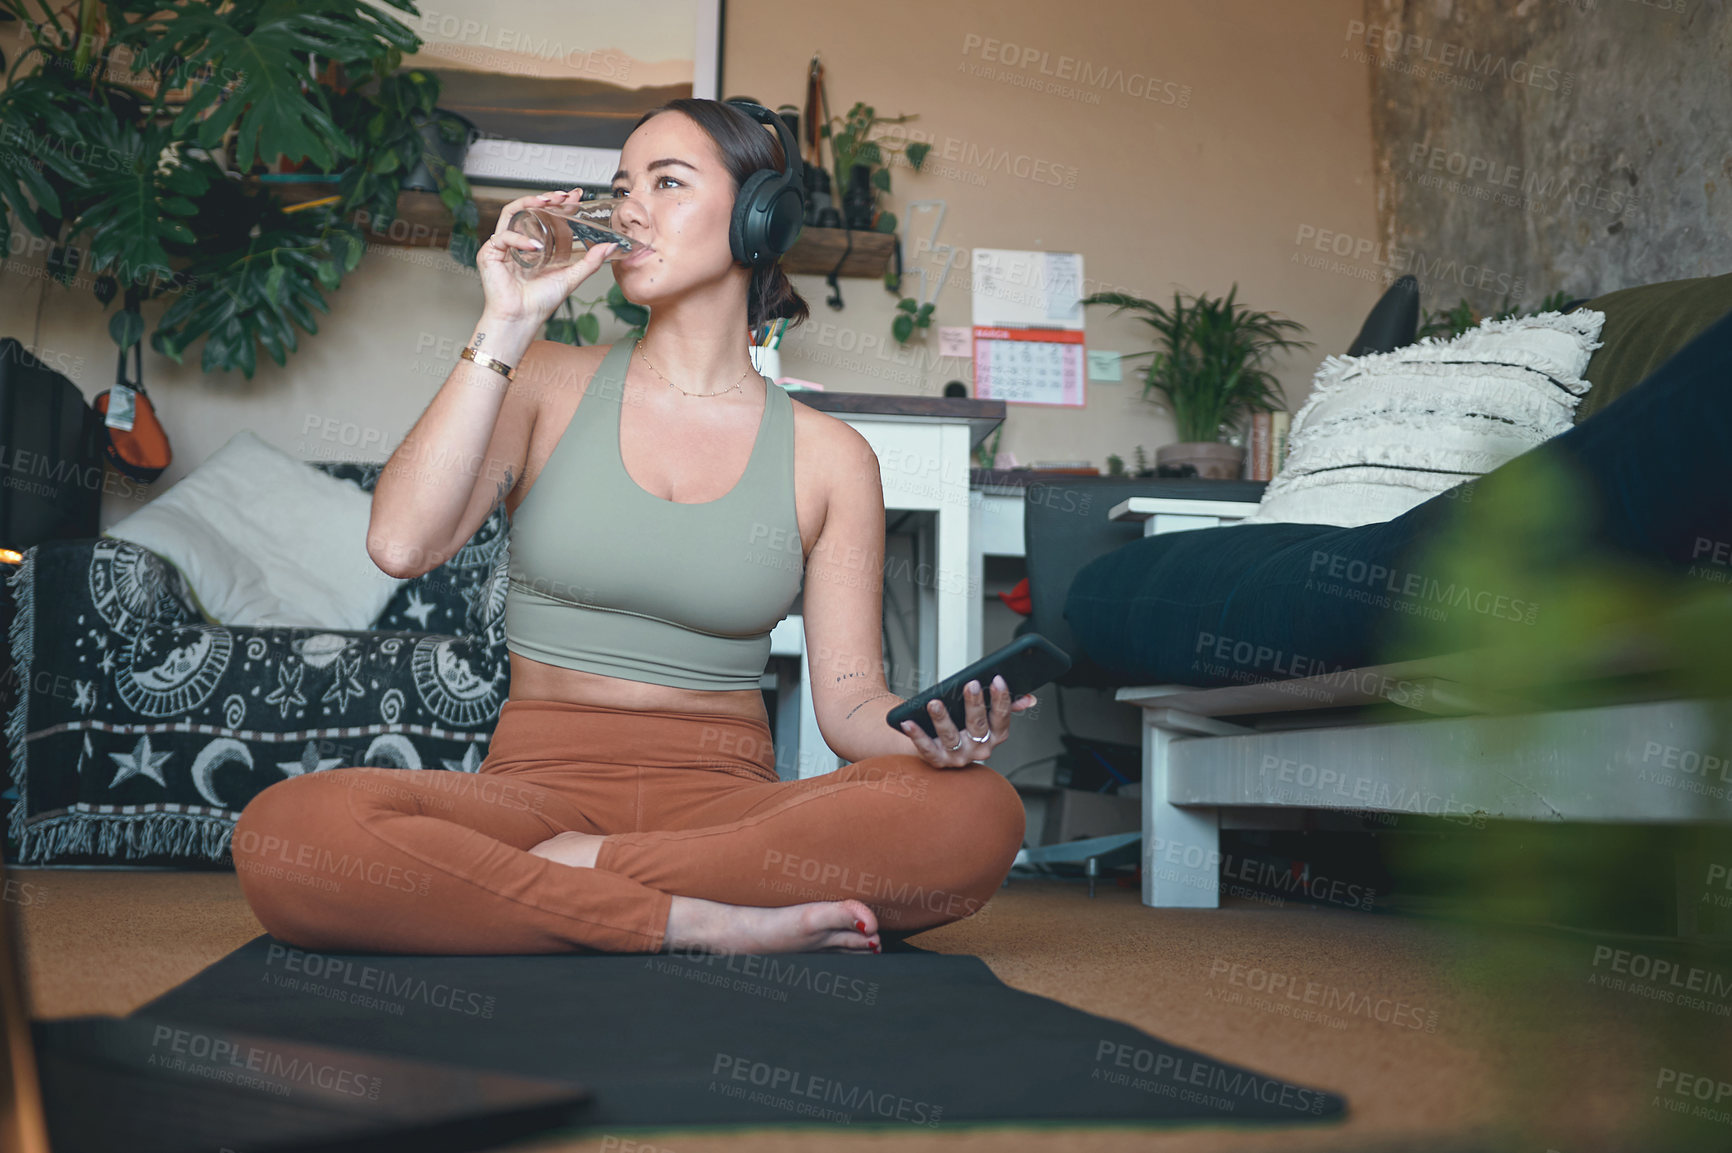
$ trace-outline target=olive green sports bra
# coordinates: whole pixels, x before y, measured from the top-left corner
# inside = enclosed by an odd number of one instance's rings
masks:
[[[644,490],[627,474],[619,447],[623,384],[636,341],[615,343],[593,377],[555,448],[510,521],[504,623],[507,649],[549,664],[637,681],[701,690],[758,689],[768,660],[771,631],[787,614],[803,583],[803,552],[795,505],[792,398],[766,377],[765,405],[747,467],[734,488],[713,501],[694,503],[667,501]]]

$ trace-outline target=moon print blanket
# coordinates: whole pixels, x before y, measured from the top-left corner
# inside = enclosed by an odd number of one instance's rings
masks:
[[[161,557],[129,541],[106,537],[45,542],[29,549],[8,582],[16,608],[9,635],[16,691],[6,726],[11,776],[7,858],[26,862],[122,860],[143,863],[221,862],[240,809],[257,793],[284,777],[346,765],[474,772],[482,761],[510,681],[502,629],[508,521],[498,507],[466,546],[441,567],[404,583],[369,631],[230,627],[203,619],[183,575]],[[380,465],[315,461],[313,465],[371,491]]]

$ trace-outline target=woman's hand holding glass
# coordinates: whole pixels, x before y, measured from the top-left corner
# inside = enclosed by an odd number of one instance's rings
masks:
[[[557,207],[582,200],[582,190],[547,192],[517,199],[504,206],[492,236],[477,250],[476,266],[482,283],[485,301],[483,312],[497,321],[540,325],[603,263],[616,244],[595,245],[585,250],[581,259],[530,275],[512,256],[511,249],[538,251],[538,243],[508,228],[509,221],[521,210],[540,207]]]

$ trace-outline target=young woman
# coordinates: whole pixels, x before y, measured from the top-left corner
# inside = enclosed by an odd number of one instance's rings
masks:
[[[1033,697],[1011,701],[1001,679],[971,687],[965,733],[935,704],[936,742],[910,723],[898,734],[884,717],[901,700],[887,689],[880,662],[883,501],[875,453],[849,425],[800,404],[751,368],[748,333],[763,320],[808,314],[780,268],[735,261],[728,236],[736,191],[753,171],[784,168],[779,139],[740,110],[713,100],[679,99],[645,114],[626,141],[612,194],[627,198],[613,225],[639,248],[613,268],[624,295],[653,311],[642,341],[578,349],[534,338],[547,318],[606,258],[599,245],[572,266],[521,279],[508,249],[534,245],[504,227],[519,208],[579,198],[554,192],[508,203],[476,260],[486,301],[470,349],[381,472],[374,494],[368,550],[383,570],[408,579],[444,563],[503,501],[512,518],[505,623],[511,682],[487,755],[476,774],[348,767],[284,779],[248,804],[232,837],[237,874],[252,909],[274,937],[308,949],[488,954],[574,950],[879,951],[882,931],[913,932],[974,913],[1001,884],[1025,833],[1017,792],[986,760]],[[802,610],[816,716],[828,746],[851,764],[819,777],[779,781],[760,685],[772,630],[804,585]]]

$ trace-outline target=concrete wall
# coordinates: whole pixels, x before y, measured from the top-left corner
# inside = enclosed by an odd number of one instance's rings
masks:
[[[775,0],[729,0],[721,94],[801,104],[810,52],[823,52],[833,114],[862,99],[886,114],[919,113],[910,126],[935,144],[928,172],[895,171],[891,209],[917,198],[943,198],[949,206],[938,242],[970,247],[1044,248],[1085,253],[1086,290],[1119,289],[1158,299],[1177,289],[1222,292],[1237,281],[1243,300],[1306,323],[1319,349],[1282,367],[1290,402],[1301,401],[1318,358],[1347,345],[1380,287],[1360,274],[1308,263],[1319,234],[1375,235],[1366,68],[1337,59],[1344,29],[1363,14],[1362,0],[1218,0],[1090,0],[1055,19],[1048,3],[929,3],[889,0],[872,8]],[[331,298],[332,311],[282,369],[262,358],[256,379],[200,373],[196,344],[181,367],[145,351],[145,377],[176,452],[174,463],[153,488],[168,487],[243,427],[303,458],[385,458],[440,388],[482,305],[478,282],[440,251],[377,247]],[[938,395],[949,378],[970,379],[968,360],[938,358],[936,332],[906,351],[888,335],[895,299],[874,279],[844,280],[844,310],[830,310],[822,277],[797,277],[814,322],[784,339],[782,371],[846,391]],[[103,311],[86,290],[69,291],[36,278],[42,259],[18,253],[0,271],[0,329],[44,354],[92,395],[113,381],[114,352]],[[1122,456],[1172,439],[1171,422],[1130,382],[1090,385],[1085,409],[1013,406],[1001,446],[1022,460]],[[1089,346],[1130,352],[1146,348],[1140,324],[1089,309]],[[936,326],[970,323],[970,275],[965,260],[952,269],[935,309]],[[145,493],[105,497],[104,526],[124,516]],[[512,22],[512,0],[488,10],[496,29]],[[906,271],[939,263],[910,249]],[[598,297],[608,286],[602,273],[580,295]],[[1077,83],[1078,60],[1103,81]]]
[[[1363,23],[1350,28],[1341,48],[1371,71],[1380,233],[1374,260],[1421,275],[1424,306],[1440,308],[1464,297],[1480,309],[1498,306],[1506,295],[1534,304],[1555,290],[1582,297],[1649,282],[1724,273],[1732,268],[1732,101],[1727,76],[1732,57],[1732,11],[1720,0],[1367,0]]]

